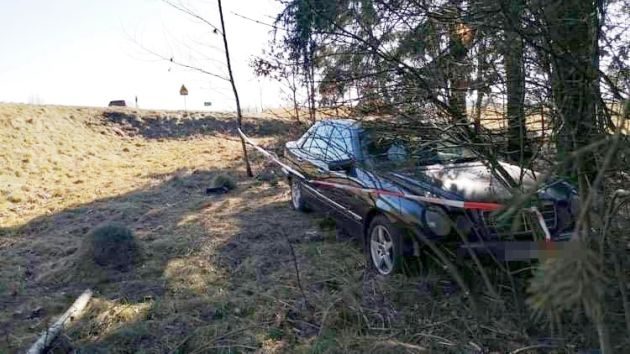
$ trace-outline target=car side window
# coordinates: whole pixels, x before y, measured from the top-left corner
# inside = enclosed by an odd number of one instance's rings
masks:
[[[333,126],[326,157],[326,161],[336,161],[345,160],[353,158],[354,154],[352,147],[352,139],[351,130],[346,127],[337,126]]]
[[[313,131],[310,135],[305,141],[302,148],[315,158],[322,160],[324,160],[326,156],[326,152],[331,131],[331,125],[327,124],[320,124]]]
[[[313,139],[310,139],[316,129],[318,128],[319,124],[314,124],[316,125],[313,125],[302,135],[298,141],[298,147],[302,148],[303,149],[307,149],[308,145],[309,147],[312,140]]]
[[[308,149],[313,141],[313,136],[315,132],[319,126],[318,124],[315,124],[308,129],[300,139],[300,142],[298,146],[304,150],[308,151]]]

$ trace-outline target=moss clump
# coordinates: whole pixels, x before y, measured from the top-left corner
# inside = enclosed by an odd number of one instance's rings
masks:
[[[132,231],[126,227],[122,225],[114,223],[108,223],[100,226],[92,230],[87,236],[84,247],[86,256],[96,264],[105,267],[123,271],[129,270],[132,265],[138,261],[140,256],[139,247]]]
[[[236,188],[237,184],[234,178],[227,174],[218,174],[213,178],[212,182],[212,186],[216,188],[223,187],[229,190],[232,190]]]

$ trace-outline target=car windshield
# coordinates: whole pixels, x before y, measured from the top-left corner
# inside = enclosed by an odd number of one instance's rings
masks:
[[[382,168],[409,166],[422,166],[434,164],[459,163],[477,160],[475,153],[471,150],[446,139],[431,139],[398,132],[390,132],[378,129],[368,128],[361,131],[359,135],[359,140],[364,162],[372,167],[384,167]]]

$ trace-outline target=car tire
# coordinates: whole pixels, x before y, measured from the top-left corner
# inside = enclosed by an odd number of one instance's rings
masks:
[[[371,221],[366,238],[366,254],[369,268],[381,275],[388,276],[400,272],[404,269],[405,259],[403,251],[403,235],[402,231],[392,223],[384,215],[378,215]]]
[[[295,210],[304,212],[308,210],[304,197],[302,183],[299,178],[294,177],[289,180],[291,195],[290,203],[291,207]]]

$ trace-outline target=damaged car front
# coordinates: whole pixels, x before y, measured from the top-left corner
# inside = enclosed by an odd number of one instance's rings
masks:
[[[383,275],[400,271],[405,258],[420,256],[422,249],[438,243],[448,245],[463,255],[486,253],[506,261],[539,258],[551,248],[560,247],[571,235],[579,209],[579,202],[575,188],[565,181],[543,178],[542,174],[505,162],[491,161],[465,144],[459,144],[449,138],[421,131],[375,127],[368,123],[349,120],[327,120],[316,123],[299,140],[286,143],[285,155],[287,167],[296,173],[288,172],[292,207],[297,210],[316,209],[333,217],[338,227],[360,239],[365,246],[368,263]]]
[[[507,162],[496,161],[494,166],[480,154],[469,148],[451,141],[446,136],[436,139],[414,136],[409,137],[399,133],[393,135],[381,130],[366,128],[361,131],[362,159],[371,171],[413,195],[424,195],[443,200],[464,201],[469,207],[464,208],[445,205],[429,205],[412,200],[398,201],[398,215],[404,223],[415,225],[409,229],[426,241],[451,243],[461,256],[469,255],[472,249],[478,254],[489,254],[500,260],[513,261],[545,257],[545,253],[562,248],[562,243],[571,237],[579,211],[579,199],[575,188],[561,179],[542,178],[542,174]],[[505,174],[516,187],[510,188],[510,182],[506,181]],[[396,152],[396,157],[392,159],[392,151]],[[503,174],[497,173],[496,169],[501,169]]]

